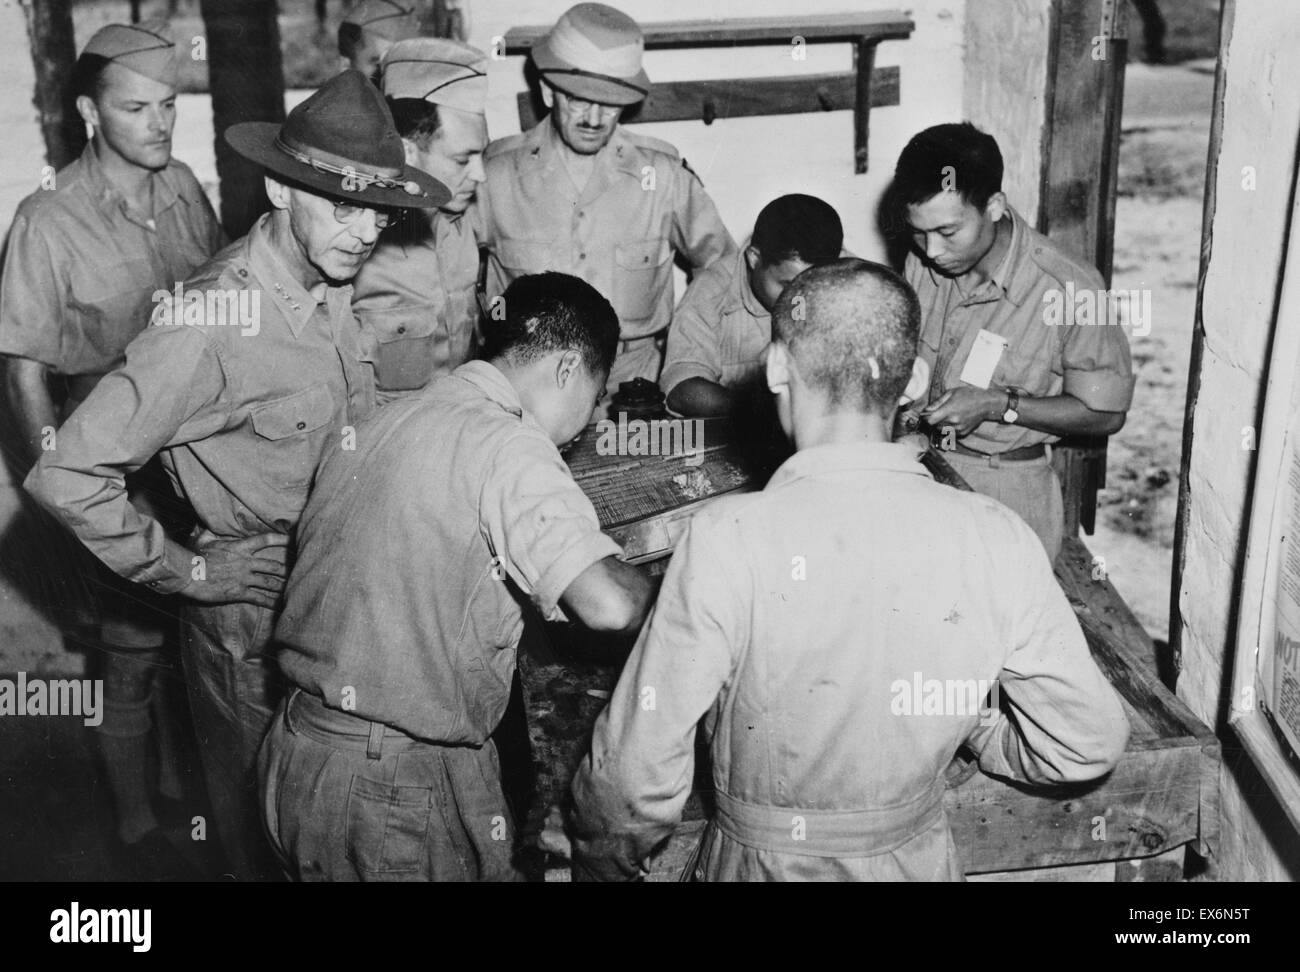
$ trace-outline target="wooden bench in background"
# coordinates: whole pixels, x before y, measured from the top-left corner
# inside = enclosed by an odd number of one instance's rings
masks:
[[[899,68],[874,69],[875,47],[885,39],[906,39],[914,29],[914,22],[899,10],[801,17],[795,29],[788,18],[745,18],[721,20],[661,22],[642,25],[646,49],[786,45],[793,51],[809,43],[848,42],[854,46],[854,71],[782,77],[655,82],[643,103],[624,113],[624,122],[661,122],[700,119],[707,125],[718,119],[852,109],[854,113],[854,154],[856,174],[867,172],[869,118],[870,108],[899,105]],[[550,30],[549,26],[513,27],[504,37],[505,54],[525,54]],[[534,90],[518,94],[519,117],[522,129],[531,128],[545,112]]]

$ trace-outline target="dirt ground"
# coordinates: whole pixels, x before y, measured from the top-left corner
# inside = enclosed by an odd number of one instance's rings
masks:
[[[1176,67],[1130,66],[1126,86],[1124,129],[1120,152],[1113,289],[1151,291],[1151,328],[1146,336],[1129,335],[1137,384],[1127,426],[1110,440],[1106,489],[1098,497],[1097,535],[1086,540],[1095,553],[1105,557],[1109,576],[1154,638],[1167,638],[1173,541],[1183,421],[1194,311],[1213,75],[1213,61],[1190,61]]]

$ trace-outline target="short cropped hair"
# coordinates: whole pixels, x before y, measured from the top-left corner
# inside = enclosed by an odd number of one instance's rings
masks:
[[[92,53],[83,53],[77,59],[74,65],[72,80],[73,84],[74,96],[79,97],[84,95],[97,102],[104,88],[104,73],[111,60],[101,55]]]
[[[357,24],[343,21],[339,26],[337,36],[337,43],[339,54],[349,61],[353,60],[358,50],[363,46],[364,40],[363,28]]]
[[[904,148],[897,162],[891,191],[897,202],[904,206],[923,203],[944,190],[959,192],[963,200],[982,210],[993,194],[1001,191],[1004,170],[1002,156],[995,139],[968,122],[935,125],[915,135]]]
[[[403,98],[399,99],[387,98],[387,102],[394,119],[395,126],[399,135],[414,142],[422,148],[426,148],[440,126],[440,118],[437,105],[419,98]]]
[[[882,265],[858,259],[843,259],[804,271],[785,288],[771,314],[775,339],[786,346],[806,383],[825,393],[832,405],[888,415],[896,406],[912,375],[920,322],[920,306],[912,289],[897,273]]]
[[[750,243],[758,250],[764,263],[772,266],[794,258],[815,266],[839,259],[843,244],[843,228],[840,218],[833,207],[817,197],[801,194],[788,194],[769,202],[758,215]]]
[[[516,278],[502,295],[504,320],[488,320],[484,326],[484,351],[487,358],[503,357],[515,364],[526,364],[554,351],[578,350],[591,375],[607,375],[613,363],[619,337],[619,319],[609,301],[587,282],[573,276],[557,272],[546,272]]]

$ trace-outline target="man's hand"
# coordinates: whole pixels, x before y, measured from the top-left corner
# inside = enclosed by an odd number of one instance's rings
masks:
[[[982,389],[969,386],[961,386],[948,390],[921,412],[921,417],[935,429],[953,428],[959,438],[967,436],[985,421],[998,421],[1006,409],[1007,395],[1006,391],[995,389]]]
[[[269,608],[275,607],[285,586],[287,548],[289,536],[279,533],[266,533],[239,540],[222,540],[205,531],[195,549],[203,559],[202,579],[193,579],[178,593],[192,600],[215,604],[243,602]]]

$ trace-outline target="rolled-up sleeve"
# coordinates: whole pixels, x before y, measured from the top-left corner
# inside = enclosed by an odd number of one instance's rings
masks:
[[[722,308],[721,299],[724,293],[710,277],[699,277],[691,284],[674,314],[672,325],[668,333],[666,356],[660,384],[666,395],[682,382],[696,377],[718,382],[722,379],[722,366],[719,329],[721,325]]]
[[[125,365],[105,377],[55,434],[53,447],[45,452],[24,483],[25,488],[111,569],[125,578],[169,594],[188,584],[191,568],[189,558],[168,550],[164,530],[157,521],[140,513],[128,500],[124,479],[164,448],[200,438],[218,430],[225,421],[215,407],[226,381],[216,354],[195,327],[167,326],[147,329],[127,347]]]
[[[574,854],[579,876],[612,879],[635,879],[641,863],[656,845],[673,832],[689,794],[694,768],[695,728],[731,679],[738,650],[748,637],[743,599],[737,585],[733,546],[710,537],[697,519],[689,526],[670,563],[659,598],[627,662],[607,708],[596,720],[590,752],[581,764],[571,786],[576,808]],[[733,550],[728,559],[718,551]]]
[[[1077,399],[1089,408],[1097,411],[1126,412],[1131,404],[1135,385],[1128,339],[1122,326],[1096,322],[1072,323],[1063,328],[1064,338],[1061,353],[1063,376],[1063,392]]]
[[[1028,783],[1084,782],[1106,774],[1119,762],[1127,743],[1130,728],[1119,698],[1094,661],[1076,617],[1054,577],[1041,544],[1030,543],[1034,535],[1025,527],[1021,532],[1023,554],[1008,562],[1023,565],[1015,589],[1022,592],[1020,614],[1013,624],[1014,647],[999,676],[1000,714],[989,726],[981,728],[967,741],[978,755],[982,771]]]
[[[590,500],[581,491],[553,445],[529,434],[512,437],[495,460],[483,493],[481,518],[491,547],[506,573],[529,596],[543,617],[550,621],[564,618],[559,606],[560,597],[577,576],[598,560],[623,552],[617,543],[600,531],[598,518]]]

